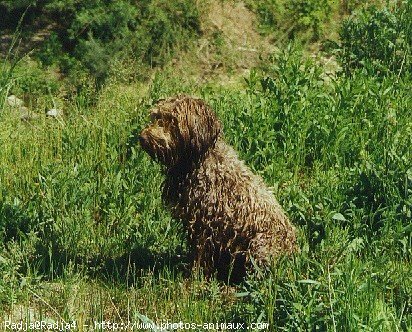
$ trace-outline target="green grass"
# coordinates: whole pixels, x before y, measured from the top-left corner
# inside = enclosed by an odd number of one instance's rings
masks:
[[[88,330],[83,324],[93,326],[95,321],[136,322],[236,323],[240,324],[269,323],[268,331],[412,331],[412,227],[412,80],[408,71],[390,71],[377,75],[363,68],[353,68],[348,76],[342,70],[328,77],[317,60],[308,60],[296,47],[290,46],[272,56],[261,68],[253,70],[242,86],[229,88],[213,83],[199,85],[187,77],[177,77],[172,68],[159,71],[149,84],[110,80],[98,91],[86,84],[76,91],[59,91],[59,81],[40,77],[41,68],[29,60],[23,60],[15,67],[1,66],[0,110],[0,316],[17,322],[21,319],[76,322],[81,330]],[[186,276],[186,250],[184,230],[178,220],[173,220],[161,201],[161,169],[137,145],[134,136],[148,121],[147,111],[156,100],[180,92],[201,96],[215,109],[223,123],[225,136],[251,168],[265,179],[298,229],[300,252],[291,258],[282,258],[268,269],[249,277],[242,285],[226,286],[215,280],[206,281],[199,271]],[[20,121],[6,106],[5,99],[11,92],[22,95],[39,118],[29,122]],[[63,119],[46,118],[42,113],[54,103],[65,110]]]
[[[0,264],[2,271],[0,282],[3,313],[24,309],[33,311],[36,316],[90,323],[96,320],[136,320],[143,315],[155,321],[216,322],[269,322],[272,330],[306,331],[311,330],[351,331],[358,330],[384,331],[411,330],[412,291],[410,222],[412,205],[411,145],[412,141],[410,79],[388,76],[383,81],[360,73],[324,81],[321,69],[315,63],[305,60],[292,48],[272,59],[264,72],[253,72],[245,83],[245,90],[235,91],[216,86],[191,86],[166,75],[157,77],[145,95],[140,85],[127,87],[111,84],[96,97],[97,103],[91,108],[80,98],[67,104],[66,117],[61,122],[43,117],[29,124],[2,114],[0,164],[1,202],[0,206],[2,247]],[[188,278],[183,275],[185,245],[183,231],[178,222],[171,219],[160,200],[161,170],[129,139],[133,130],[142,128],[147,120],[146,111],[154,99],[182,90],[202,96],[216,109],[224,124],[226,137],[238,150],[243,159],[271,185],[299,231],[301,252],[292,259],[282,260],[261,277],[251,277],[246,283],[235,288],[226,288],[214,281],[208,283],[198,274]]]

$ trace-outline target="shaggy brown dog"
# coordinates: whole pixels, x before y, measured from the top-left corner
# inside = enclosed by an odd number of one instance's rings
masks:
[[[174,217],[182,220],[187,230],[193,265],[202,268],[205,275],[210,276],[216,271],[218,279],[237,281],[243,279],[247,270],[253,268],[254,262],[258,265],[265,265],[268,261],[282,253],[289,253],[295,250],[295,231],[278,202],[265,185],[260,177],[254,175],[242,161],[238,159],[237,154],[222,138],[221,125],[211,108],[201,100],[181,95],[167,100],[161,100],[151,112],[152,123],[141,132],[139,139],[142,147],[150,156],[165,166],[166,177],[163,190],[163,198],[170,207]]]

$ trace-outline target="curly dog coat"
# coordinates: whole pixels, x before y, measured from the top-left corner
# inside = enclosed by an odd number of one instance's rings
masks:
[[[282,253],[294,252],[296,239],[295,230],[277,201],[260,178],[252,173],[248,167],[239,159],[234,149],[223,140],[221,124],[212,110],[204,101],[184,95],[159,101],[155,108],[151,110],[151,124],[142,131],[139,138],[142,148],[153,158],[165,166],[166,177],[163,189],[163,199],[171,209],[173,217],[181,219],[188,232],[189,245],[192,265],[201,268],[207,277],[216,272],[219,279],[236,281],[244,278],[246,271],[252,269],[254,264],[265,265],[273,258]]]

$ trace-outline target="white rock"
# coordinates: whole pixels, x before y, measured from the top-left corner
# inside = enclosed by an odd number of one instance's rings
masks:
[[[7,104],[12,107],[20,107],[24,105],[24,101],[20,99],[14,95],[11,95],[7,97]]]
[[[47,116],[54,117],[61,117],[63,116],[63,112],[62,110],[53,108],[53,109],[48,110],[46,114]]]

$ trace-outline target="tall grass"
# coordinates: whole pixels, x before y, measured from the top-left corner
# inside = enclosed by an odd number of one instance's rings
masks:
[[[31,125],[2,117],[0,178],[2,191],[0,208],[2,243],[2,301],[5,309],[25,298],[27,306],[56,318],[56,313],[35,298],[42,298],[64,318],[91,321],[103,318],[115,320],[137,318],[142,314],[150,318],[203,322],[207,321],[270,322],[272,330],[360,330],[389,331],[411,329],[411,273],[411,145],[412,141],[410,80],[393,75],[381,80],[361,73],[325,81],[317,64],[304,59],[296,50],[289,49],[274,57],[265,72],[254,72],[247,80],[244,91],[229,91],[222,87],[182,87],[179,80],[158,76],[145,98],[139,95],[139,87],[108,86],[98,97],[98,102],[92,111],[79,99],[68,111],[68,116],[61,123],[44,118]],[[234,291],[223,291],[216,282],[206,283],[200,275],[184,280],[184,235],[179,223],[170,219],[160,200],[161,171],[132,141],[129,134],[145,125],[147,109],[154,99],[182,90],[203,96],[217,111],[224,124],[226,137],[255,171],[261,174],[274,190],[293,221],[299,228],[301,253],[294,258],[280,261],[262,278],[252,277]],[[55,295],[45,291],[54,286]]]

